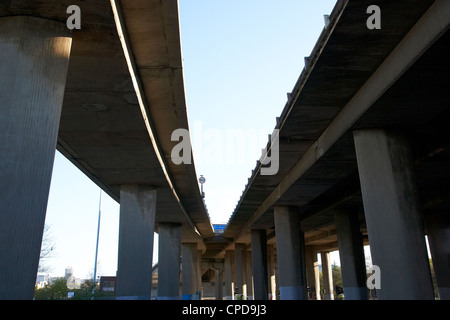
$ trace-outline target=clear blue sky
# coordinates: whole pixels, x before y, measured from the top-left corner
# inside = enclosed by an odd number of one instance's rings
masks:
[[[207,180],[204,186],[207,207],[213,223],[227,222],[234,209],[267,140],[267,135],[273,131],[276,117],[280,115],[287,98],[286,93],[291,91],[304,66],[304,57],[309,55],[324,26],[323,14],[330,14],[336,0],[283,0],[279,1],[255,0],[179,0],[185,86],[187,105],[197,173],[205,176]],[[72,266],[76,277],[84,278],[93,272],[100,189],[57,152],[54,168],[46,221],[50,228],[56,247],[56,256],[48,261],[55,275],[63,276],[65,266]],[[99,255],[99,275],[115,275],[117,264],[119,205],[103,192]],[[241,134],[241,138],[236,140],[236,134]]]

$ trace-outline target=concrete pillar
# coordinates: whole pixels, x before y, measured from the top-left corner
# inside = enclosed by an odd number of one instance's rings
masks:
[[[277,251],[276,246],[273,246],[274,250],[273,249],[274,261],[274,280],[273,279],[272,283],[275,282],[275,286],[272,299],[275,300],[280,300],[280,290],[279,285],[278,268],[277,255]]]
[[[198,299],[196,294],[198,290],[197,288],[198,284],[197,277],[197,243],[183,243],[182,246],[182,300],[196,300]]]
[[[298,211],[297,207],[275,207],[274,212],[276,239],[277,246],[278,266],[280,289],[280,300],[302,300],[306,299],[306,274],[304,266],[304,235],[300,228],[300,223]]]
[[[366,284],[367,279],[366,272],[364,251],[362,235],[360,231],[360,226],[357,214],[352,214],[345,212],[337,211],[335,214],[335,221],[337,232],[341,268],[345,300],[368,300],[368,290]]]
[[[116,294],[117,299],[151,299],[152,277],[152,267],[154,235],[154,228],[156,211],[157,191],[150,187],[138,185],[122,185],[120,195],[120,213],[119,234],[118,257],[117,285]]]
[[[38,266],[56,145],[72,40],[70,32],[63,23],[29,16],[9,16],[0,18],[0,179],[0,299],[32,299]]]
[[[321,252],[322,267],[322,271],[324,288],[324,300],[334,300],[333,287],[333,282],[332,271],[331,262],[329,258],[329,252]]]
[[[316,282],[316,273],[315,268],[317,264],[317,270],[318,271],[318,263],[317,253],[312,246],[305,246],[305,258],[307,277],[307,282],[309,289],[308,299],[317,300],[317,293],[320,297],[320,287],[319,274],[317,272],[317,276],[318,284]]]
[[[267,245],[267,254],[268,276],[268,296],[269,300],[276,300],[276,292],[275,261],[275,250],[273,245]]]
[[[318,263],[317,253],[315,253],[315,257],[316,259],[314,262],[314,274],[315,284],[316,292],[315,290],[316,300],[321,300],[321,293],[320,278],[319,261]]]
[[[450,300],[450,214],[447,212],[436,212],[427,214],[426,218],[426,222],[428,233],[428,239],[433,263],[433,267],[436,279],[440,300]]]
[[[247,300],[254,300],[253,281],[252,261],[252,256],[251,251],[247,250],[246,253],[246,276],[247,296]]]
[[[181,239],[181,224],[175,223],[159,223],[158,229],[159,237],[159,244],[158,279],[158,300],[179,300],[180,274]]]
[[[354,138],[366,220],[373,262],[380,268],[381,276],[381,289],[377,289],[377,295],[379,299],[434,299],[434,295],[429,266],[422,220],[418,203],[413,171],[413,162],[409,145],[404,137],[381,130],[371,129],[354,131]]]
[[[268,300],[268,283],[267,260],[267,238],[265,230],[251,230],[251,237],[252,259],[252,266],[254,285],[254,300]]]
[[[216,300],[223,300],[223,272],[219,269],[215,269],[215,296]]]
[[[245,282],[245,244],[238,243],[236,244],[235,245],[235,268],[236,276],[235,291],[235,295],[239,295],[242,299],[245,299],[245,294],[244,290]]]
[[[203,253],[202,255],[202,250],[197,250],[197,293],[198,299],[201,300],[202,298],[202,259]]]
[[[225,299],[228,300],[233,300],[233,286],[234,288],[233,280],[233,276],[232,272],[233,266],[233,258],[234,254],[232,250],[227,250],[225,253],[224,274],[225,272]]]

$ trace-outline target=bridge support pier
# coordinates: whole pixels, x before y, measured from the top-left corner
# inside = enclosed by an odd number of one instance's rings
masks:
[[[225,253],[224,271],[225,273],[225,300],[233,300],[233,251],[228,249]]]
[[[360,231],[360,226],[357,214],[351,214],[347,212],[337,211],[339,212],[335,212],[335,221],[337,233],[340,259],[345,300],[367,300],[368,296],[366,284],[366,272],[364,251],[362,235]]]
[[[267,236],[265,230],[251,230],[251,237],[252,259],[252,267],[254,283],[254,300],[268,300],[268,282],[267,259]]]
[[[218,300],[223,300],[223,271],[222,273],[220,269],[215,269],[215,299]]]
[[[300,228],[300,223],[298,209],[295,207],[274,207],[274,214],[278,264],[278,272],[280,295],[280,300],[306,300],[306,285],[305,256],[304,235]]]
[[[277,266],[275,256],[275,250],[276,250],[274,245],[267,245],[267,254],[268,276],[268,296],[269,300],[276,300],[277,298],[277,292],[278,284],[276,266]]]
[[[419,210],[413,171],[413,162],[409,145],[403,137],[383,130],[370,129],[354,131],[354,139],[363,201],[373,262],[380,268],[381,276],[381,289],[377,289],[378,299],[433,299],[434,297],[426,246],[422,219]]]
[[[235,293],[241,296],[245,299],[246,291],[246,275],[245,277],[246,271],[246,251],[245,244],[236,243],[235,246],[235,270],[236,274]]]
[[[447,212],[434,212],[426,215],[426,223],[429,243],[433,264],[440,300],[450,300],[450,214]]]
[[[183,243],[182,246],[182,300],[197,300],[196,295],[198,290],[197,287],[197,243]]]
[[[152,278],[152,268],[154,236],[154,229],[156,210],[157,191],[150,187],[139,185],[122,185],[120,196],[120,214],[119,235],[118,258],[117,285],[116,294],[117,300],[146,300],[151,298]]]
[[[200,301],[202,298],[202,259],[203,253],[202,255],[202,250],[197,250],[197,267],[196,265],[197,271],[197,291],[196,293]]]
[[[308,298],[314,300],[320,300],[320,280],[318,259],[316,250],[311,246],[305,246],[305,258],[307,277],[307,282],[310,289],[310,294]]]
[[[159,235],[159,244],[158,279],[158,300],[179,300],[180,268],[181,246],[181,224],[177,223],[159,223],[158,231]]]
[[[0,152],[1,159],[0,172],[0,271],[0,299],[32,299],[38,266],[54,159],[72,41],[71,34],[64,23],[28,16],[0,17]]]
[[[330,253],[328,252],[321,252],[322,270],[323,277],[324,291],[324,300],[334,300],[333,285],[332,268],[330,258]]]
[[[246,249],[246,276],[247,296],[247,300],[254,300],[253,280],[252,261],[252,255],[250,251]]]

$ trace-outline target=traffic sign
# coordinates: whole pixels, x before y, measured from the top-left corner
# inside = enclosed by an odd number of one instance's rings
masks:
[[[204,184],[206,181],[206,180],[202,175],[199,179],[200,184]]]

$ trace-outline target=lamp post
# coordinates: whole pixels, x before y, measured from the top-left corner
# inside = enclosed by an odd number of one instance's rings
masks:
[[[92,299],[94,299],[95,289],[96,282],[97,264],[98,251],[99,237],[100,226],[101,216],[101,199],[102,191],[100,188],[99,205],[98,223],[97,234],[96,244],[95,259],[94,271],[93,280]]]
[[[203,185],[206,181],[206,180],[203,176],[202,174],[199,179],[199,181],[201,185],[201,194],[203,199],[205,196],[204,192],[203,191]]]

